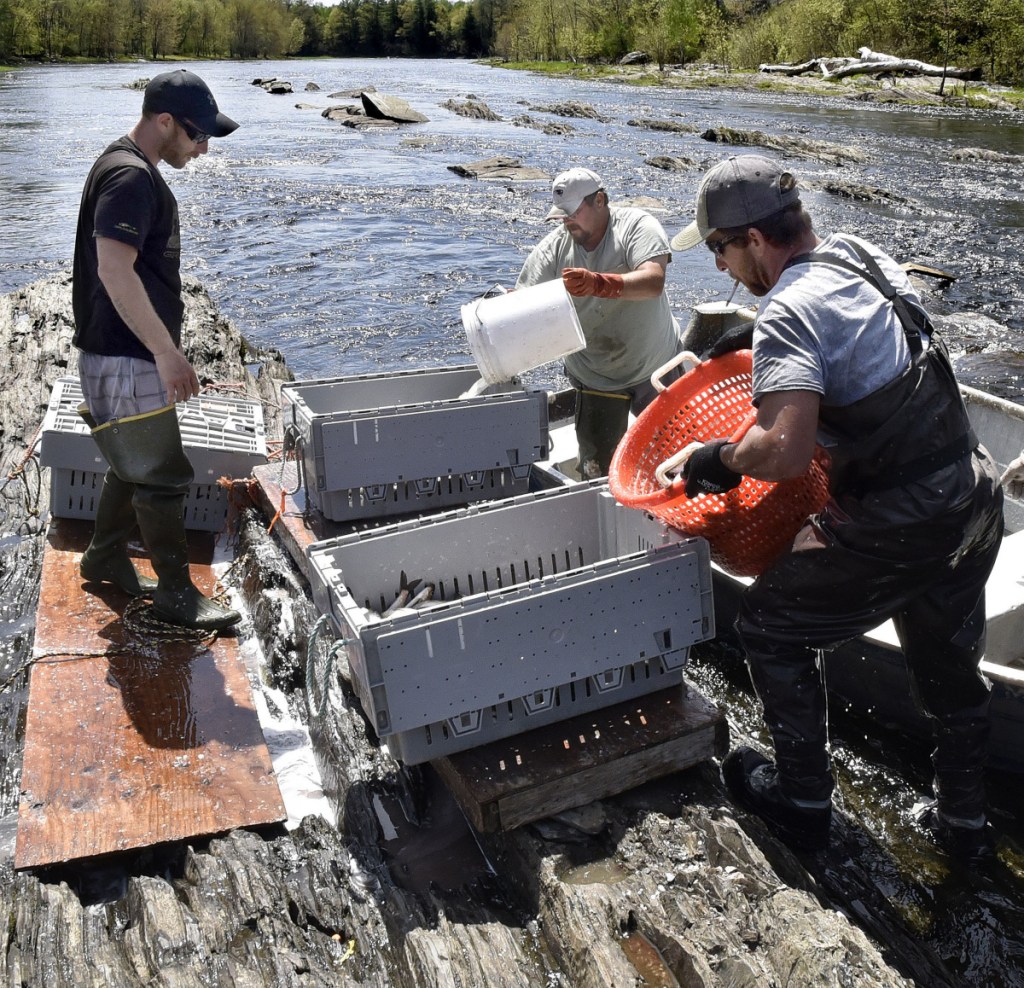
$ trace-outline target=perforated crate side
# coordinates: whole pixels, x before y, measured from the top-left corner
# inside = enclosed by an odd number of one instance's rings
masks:
[[[227,396],[202,395],[176,407],[185,453],[194,467],[197,483],[215,483],[220,476],[245,477],[250,475],[254,466],[267,462],[266,438],[262,408],[258,401]],[[40,465],[46,467],[105,472],[107,464],[77,409],[83,400],[80,384],[76,378],[61,378],[55,384],[41,430]]]
[[[311,500],[327,519],[341,521],[429,512],[482,500],[501,499],[528,492],[531,464],[521,466],[472,472],[463,475],[436,477],[334,491],[309,491]]]
[[[608,668],[679,652],[706,638],[713,623],[704,615],[697,554],[668,548],[648,558],[612,561],[518,587],[487,593],[422,617],[370,626],[359,632],[373,705],[367,712],[380,735],[400,732],[595,674]]]
[[[473,711],[466,711],[454,717],[418,728],[385,736],[384,741],[393,757],[408,765],[418,764],[528,731],[677,685],[682,689],[682,671],[689,653],[687,648],[679,661],[669,664],[658,658],[645,660],[606,670],[601,673]]]
[[[94,520],[103,484],[105,470],[101,472],[50,467],[50,511],[54,517],[88,520]],[[226,492],[217,484],[192,484],[186,494],[184,504],[185,529],[200,531],[221,532],[227,523],[228,501]]]
[[[312,448],[305,457],[311,469],[309,484],[320,490],[339,490],[528,464],[546,457],[549,438],[545,395],[519,393],[459,403],[449,402],[431,406],[397,409],[356,417],[326,418],[312,422]]]

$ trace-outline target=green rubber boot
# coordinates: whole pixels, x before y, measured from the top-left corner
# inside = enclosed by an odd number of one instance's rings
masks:
[[[114,420],[96,428],[93,434],[112,470],[122,481],[134,486],[132,498],[134,513],[159,582],[153,594],[153,607],[159,616],[171,623],[198,630],[219,630],[232,626],[240,620],[240,614],[204,596],[191,581],[183,515],[184,499],[193,477],[192,467],[184,453],[174,405],[155,412]]]
[[[150,597],[157,588],[157,580],[138,573],[127,552],[127,541],[137,526],[133,503],[133,486],[120,480],[113,471],[107,470],[96,511],[94,534],[80,562],[80,574],[85,581],[92,583],[112,583],[133,597]]]
[[[97,506],[93,537],[80,562],[80,574],[87,583],[112,583],[133,597],[149,597],[156,590],[157,580],[138,573],[127,552],[127,542],[137,526],[132,502],[133,488],[119,479],[113,471],[107,470]],[[97,424],[84,403],[77,411],[93,431]]]

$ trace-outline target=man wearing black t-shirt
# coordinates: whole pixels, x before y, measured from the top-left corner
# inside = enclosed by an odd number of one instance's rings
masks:
[[[81,409],[109,466],[97,510],[94,536],[81,561],[80,572],[85,581],[112,583],[133,596],[153,596],[153,608],[164,620],[187,627],[212,630],[230,627],[241,615],[207,598],[191,582],[183,516],[184,499],[194,475],[183,448],[174,405],[199,394],[199,379],[180,349],[182,318],[179,223],[176,200],[157,168],[161,160],[177,170],[207,152],[209,137],[225,137],[239,126],[220,111],[206,83],[186,69],[156,75],[146,87],[141,118],[128,134],[111,144],[96,161],[85,183],[78,221],[73,273],[74,344],[79,350],[79,372],[87,409]],[[127,553],[127,540],[138,523],[158,580],[138,575]]]

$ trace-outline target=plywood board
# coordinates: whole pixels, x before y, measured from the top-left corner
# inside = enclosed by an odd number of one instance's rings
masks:
[[[180,839],[285,820],[286,813],[256,713],[245,668],[233,636],[221,635],[209,645],[158,641],[126,627],[120,617],[128,598],[117,590],[104,587],[100,596],[85,589],[76,568],[92,527],[87,523],[54,519],[46,544],[26,725],[15,868],[27,868],[117,852]],[[215,581],[208,565],[213,540],[190,533],[193,578],[207,593]]]

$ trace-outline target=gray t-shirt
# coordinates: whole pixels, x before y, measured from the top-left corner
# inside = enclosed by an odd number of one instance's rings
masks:
[[[844,407],[872,393],[901,374],[909,366],[910,354],[901,324],[893,308],[876,288],[854,273],[831,265],[811,262],[786,268],[775,287],[763,297],[754,330],[753,388],[755,405],[767,393],[790,390],[808,390],[820,393],[824,405]],[[971,495],[981,468],[976,459],[964,459],[918,482],[856,498],[842,497],[843,510],[890,525],[918,523],[945,514],[955,504]],[[843,240],[855,240],[869,251],[891,284],[909,302],[925,311],[904,270],[872,244],[847,235],[830,235],[813,252],[835,254],[863,266],[852,248]]]
[[[602,299],[594,297],[572,298],[587,344],[586,349],[565,357],[566,371],[586,387],[608,391],[632,387],[650,378],[651,373],[674,356],[679,350],[679,332],[663,290],[656,298],[645,300]],[[523,288],[560,278],[563,267],[577,267],[605,273],[625,273],[654,258],[670,254],[669,240],[662,226],[653,216],[637,208],[611,206],[609,226],[600,244],[590,253],[574,242],[562,223],[544,238],[527,257],[515,287]]]
[[[756,404],[765,393],[789,390],[811,390],[821,395],[823,404],[841,407],[849,405],[895,379],[909,366],[910,353],[896,312],[877,289],[855,273],[827,264],[813,263],[788,267],[761,302],[754,332],[753,392]],[[857,239],[870,252],[895,289],[911,303],[923,308],[904,271],[877,247]],[[815,253],[833,254],[863,266],[852,247],[843,241],[856,238],[831,234],[815,249]]]

